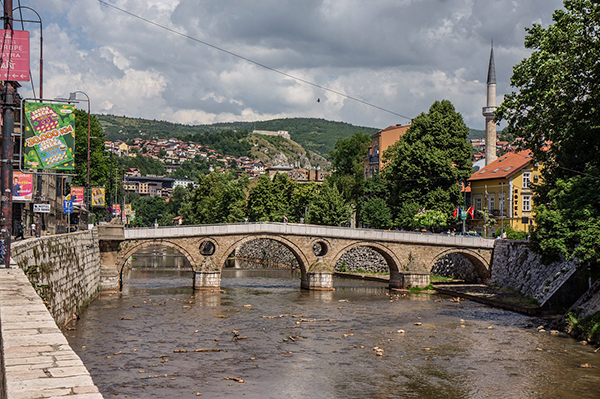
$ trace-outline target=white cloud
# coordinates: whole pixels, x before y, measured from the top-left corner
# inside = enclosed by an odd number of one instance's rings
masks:
[[[534,22],[549,25],[553,9],[563,6],[561,0],[381,0],[373,2],[346,0],[263,0],[256,2],[193,0],[104,0],[131,13],[196,39],[185,38],[93,0],[31,0],[28,5],[40,12],[44,21],[44,97],[51,98],[81,89],[90,96],[93,111],[187,123],[206,123],[302,116],[338,120],[361,125],[380,127],[408,121],[399,116],[289,78],[199,42],[203,41],[269,67],[402,115],[413,117],[427,110],[435,100],[450,99],[470,127],[483,128],[481,109],[485,101],[485,88],[490,40],[494,39],[498,85],[498,103],[508,90],[512,67],[529,53],[523,48],[524,30]],[[32,59],[36,52],[37,26],[27,26],[32,32]],[[25,84],[21,91],[25,96],[31,90]]]

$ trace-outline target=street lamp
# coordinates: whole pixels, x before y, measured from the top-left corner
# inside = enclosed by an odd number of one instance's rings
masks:
[[[90,156],[91,152],[90,143],[91,135],[90,137],[91,124],[90,103],[90,99],[88,95],[84,92],[79,90],[74,92],[70,93],[69,98],[70,101],[78,101],[76,98],[78,92],[86,96],[87,100],[80,100],[87,102],[88,110],[88,130],[87,141],[88,139],[87,148],[87,168],[86,191],[86,201],[88,216],[89,220],[90,205],[91,206],[89,199],[90,191]]]

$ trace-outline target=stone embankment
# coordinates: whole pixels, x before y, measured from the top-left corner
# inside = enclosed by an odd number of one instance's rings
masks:
[[[100,256],[96,229],[77,233],[56,235],[40,238],[35,238],[14,242],[11,248],[11,257],[25,273],[48,307],[57,324],[62,327],[79,313],[79,309],[87,305],[100,290]]]
[[[0,399],[76,398],[81,399],[101,399],[102,397],[82,361],[70,347],[58,326],[63,326],[81,310],[100,290],[100,260],[96,232],[92,231],[28,239],[14,243],[11,247],[11,269],[0,269],[0,359]]]
[[[586,275],[587,271],[582,269],[577,261],[569,261],[555,262],[547,265],[542,263],[541,257],[529,249],[526,241],[506,240],[497,240],[494,250],[491,273],[491,284],[504,288],[511,289],[525,296],[535,299],[541,308],[565,311],[590,288]]]
[[[0,394],[1,399],[73,398],[82,399],[103,399],[94,383],[88,371],[79,357],[71,348],[41,299],[32,286],[22,270],[16,267],[0,270],[0,300],[2,359],[3,370],[0,376],[4,388]]]

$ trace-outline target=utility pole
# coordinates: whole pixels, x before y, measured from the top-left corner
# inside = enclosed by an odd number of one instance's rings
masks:
[[[2,137],[2,144],[1,174],[2,178],[1,187],[0,236],[0,259],[6,268],[10,268],[10,254],[12,223],[12,180],[13,176],[12,161],[14,149],[14,143],[12,137],[14,130],[14,106],[16,90],[14,82],[6,80],[4,84],[2,95],[2,112],[3,116]],[[12,30],[13,10],[12,0],[4,0],[4,30]]]

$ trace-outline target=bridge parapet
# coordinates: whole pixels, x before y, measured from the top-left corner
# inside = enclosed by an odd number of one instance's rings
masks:
[[[199,236],[213,236],[239,234],[279,234],[359,240],[363,241],[396,242],[477,248],[494,249],[494,240],[486,239],[477,237],[459,236],[413,232],[376,230],[372,229],[357,229],[329,226],[283,223],[261,222],[255,223],[179,226],[152,228],[128,228],[124,230],[124,238],[128,240],[133,239],[165,238]]]

